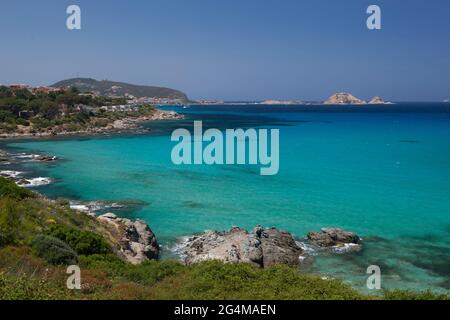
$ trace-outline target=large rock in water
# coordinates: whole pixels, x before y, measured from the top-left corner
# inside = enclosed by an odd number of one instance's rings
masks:
[[[266,267],[278,264],[298,265],[299,258],[303,251],[296,243],[292,236],[287,231],[280,231],[274,228],[266,229],[258,226],[250,233],[243,229],[235,227],[228,231],[221,232],[211,231],[188,239],[184,247],[185,263],[188,265],[208,260],[218,260],[229,263],[247,263],[259,267]]]
[[[297,265],[299,262],[299,257],[303,254],[303,250],[299,247],[290,233],[286,231],[281,231],[275,228],[265,229],[259,226],[254,229],[254,232],[259,240],[260,240],[263,254],[263,267],[267,267],[278,264]]]
[[[310,242],[315,245],[321,247],[329,248],[334,247],[339,251],[339,247],[348,248],[348,251],[357,251],[362,248],[361,239],[359,236],[354,233],[350,232],[337,228],[322,228],[320,232],[310,232],[307,236]]]
[[[377,96],[373,98],[369,101],[369,104],[386,104],[386,102],[381,98]]]
[[[351,94],[349,93],[341,92],[343,93],[337,93],[333,95],[325,101],[324,102],[325,105],[361,105],[366,104],[366,101],[357,98]]]
[[[98,218],[109,234],[112,241],[118,245],[117,254],[132,264],[139,264],[145,261],[153,259],[158,259],[160,250],[156,237],[152,231],[146,223],[140,220],[132,221],[128,219],[120,218],[110,212],[106,214],[98,217]]]
[[[261,266],[263,259],[261,245],[260,241],[252,234],[243,229],[236,227],[227,232],[209,231],[200,236],[195,236],[187,240],[185,250],[185,263],[189,265],[208,260],[219,260],[231,263],[248,263],[257,266]]]

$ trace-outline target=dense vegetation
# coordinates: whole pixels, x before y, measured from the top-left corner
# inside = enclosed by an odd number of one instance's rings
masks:
[[[151,86],[134,85],[126,83],[110,81],[106,80],[98,81],[94,79],[86,78],[75,78],[73,79],[64,80],[54,84],[53,87],[77,87],[81,92],[92,91],[96,91],[101,95],[108,95],[113,93],[117,95],[123,95],[126,93],[133,95],[136,97],[149,97],[177,99],[181,101],[188,101],[187,95],[180,91],[168,88]]]
[[[0,178],[0,299],[449,299],[444,295],[437,295],[430,292],[414,293],[403,291],[386,292],[383,296],[366,296],[337,280],[324,280],[314,275],[300,275],[296,269],[285,266],[278,266],[266,269],[258,269],[246,264],[237,265],[225,264],[218,262],[206,262],[188,267],[174,261],[149,261],[137,266],[125,262],[113,254],[114,244],[104,236],[104,232],[96,219],[84,214],[72,211],[63,201],[53,202],[23,190],[7,179]],[[81,278],[82,290],[67,290],[66,285],[66,266],[77,262],[82,271]]]
[[[75,86],[69,90],[60,90],[46,93],[42,92],[32,92],[27,89],[13,89],[9,87],[0,86],[0,133],[7,133],[16,132],[18,128],[30,133],[34,133],[56,128],[67,131],[77,131],[91,127],[103,127],[115,120],[139,114],[127,112],[109,112],[98,108],[105,106],[121,105],[126,104],[125,98],[112,98],[85,94],[81,94]],[[154,111],[150,106],[141,106],[143,107],[138,111],[142,113]]]
[[[53,225],[45,232],[48,236],[56,238],[66,243],[78,253],[78,254],[83,255],[105,254],[112,253],[110,246],[106,242],[101,235],[88,231],[84,231],[66,226],[62,225]]]

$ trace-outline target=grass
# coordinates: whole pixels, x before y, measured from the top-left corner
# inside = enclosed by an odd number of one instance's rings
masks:
[[[111,255],[97,255],[80,258],[82,290],[69,290],[65,287],[66,281],[65,267],[52,265],[39,258],[35,257],[27,247],[7,247],[0,250],[0,299],[70,299],[89,300],[120,299],[129,300],[140,299],[177,300],[181,299],[192,300],[204,299],[209,300],[235,299],[286,300],[358,300],[377,299],[400,300],[424,300],[449,299],[447,295],[437,295],[430,292],[416,293],[405,291],[385,292],[383,296],[376,297],[363,295],[342,282],[335,280],[324,280],[316,276],[299,274],[296,269],[286,266],[277,266],[266,269],[260,269],[244,264],[235,265],[214,261],[205,262],[187,267],[173,261],[151,261],[138,266],[128,264]]]

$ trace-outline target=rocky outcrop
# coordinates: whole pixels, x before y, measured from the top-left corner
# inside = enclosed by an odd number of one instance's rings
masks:
[[[116,253],[132,264],[139,264],[145,261],[159,258],[160,249],[155,235],[145,222],[141,221],[142,220],[133,221],[123,218],[119,218],[115,215],[111,213],[107,213],[97,218],[98,220],[105,228],[111,241],[116,245]]]
[[[307,237],[311,244],[319,247],[326,248],[331,248],[338,253],[348,251],[358,251],[362,249],[362,245],[360,237],[354,233],[350,232],[337,228],[322,228],[320,232],[312,232],[308,233]]]
[[[174,111],[164,110],[158,110],[147,120],[179,120],[184,119],[184,116]]]
[[[263,258],[263,267],[269,267],[278,264],[297,265],[299,262],[299,257],[303,254],[303,250],[299,247],[290,233],[286,231],[281,231],[275,228],[265,229],[259,226],[254,229],[254,233],[261,243]]]
[[[124,118],[112,121],[102,118],[94,118],[82,129],[75,130],[71,129],[70,125],[66,123],[61,125],[55,126],[50,129],[37,129],[32,126],[22,126],[13,132],[0,132],[0,138],[14,138],[37,137],[62,136],[79,135],[87,135],[108,134],[124,132],[130,131],[128,132],[141,133],[148,131],[140,125],[142,122],[160,120],[177,120],[184,119],[184,116],[174,111],[169,111],[156,109],[155,111],[147,115],[131,115]],[[41,161],[48,162],[56,160],[56,157],[46,156],[41,156],[41,159],[33,159]],[[98,125],[98,120],[109,121],[106,125]]]
[[[267,100],[260,102],[260,104],[265,105],[300,105],[304,104],[304,102],[296,100]]]
[[[299,258],[303,251],[296,243],[291,234],[285,231],[280,231],[274,228],[268,229],[258,226],[251,233],[241,228],[235,227],[228,231],[221,232],[215,231],[210,231],[198,236],[190,237],[184,245],[183,253],[185,263],[189,265],[208,260],[218,260],[229,263],[247,263],[259,267],[266,267],[278,264],[298,265]]]
[[[57,160],[57,158],[56,156],[42,155],[35,155],[35,157],[33,159],[37,161],[46,162],[51,162]]]
[[[386,104],[386,102],[381,98],[377,96],[373,98],[372,98],[369,103],[370,104]]]
[[[357,98],[352,95],[353,94],[347,93],[336,93],[324,102],[325,105],[361,105],[366,104],[366,101]]]
[[[235,227],[226,232],[210,231],[199,236],[195,236],[188,239],[185,245],[184,255],[186,256],[185,263],[189,265],[208,260],[219,260],[231,263],[248,263],[257,266],[261,266],[263,261],[261,245],[260,241],[253,235],[243,229]]]

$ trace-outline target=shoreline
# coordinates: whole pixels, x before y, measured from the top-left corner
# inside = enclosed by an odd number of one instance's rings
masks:
[[[96,136],[125,133],[142,134],[150,131],[140,126],[141,123],[154,121],[175,120],[180,120],[184,119],[184,116],[174,111],[171,111],[156,109],[155,113],[149,116],[148,115],[136,117],[130,117],[114,121],[105,127],[101,127],[89,128],[84,130],[74,131],[64,131],[58,132],[50,130],[34,133],[20,133],[16,132],[12,133],[0,133],[0,142],[24,140],[34,140],[54,138],[74,137],[79,136]]]
[[[38,139],[46,139],[51,138],[53,137],[35,137]],[[72,137],[77,135],[75,134],[76,135],[64,136],[59,137],[59,138]],[[163,251],[165,251],[167,252],[165,253],[170,253],[167,251],[166,250],[168,249],[165,247],[164,246]],[[193,235],[189,235],[186,237],[191,237],[195,236],[195,234]],[[118,216],[121,216],[119,213]],[[171,243],[174,244],[178,244],[176,243]],[[0,143],[2,142],[0,139]],[[132,130],[131,132],[133,132]],[[58,138],[57,136],[56,138]]]
[[[210,252],[202,252],[198,256],[192,255],[192,251],[200,242],[203,247],[209,247],[213,256],[218,252],[222,255],[225,250],[219,245],[220,241],[211,240],[211,236],[225,239],[222,243],[233,244],[234,239],[229,235],[233,233],[233,228],[228,231],[200,231],[189,235],[177,236],[172,243],[159,243],[160,261],[176,261],[185,265],[186,254],[186,250],[191,252],[190,260],[202,262],[204,256],[210,256]],[[327,247],[317,246],[311,246],[308,235],[302,236],[297,235],[293,237],[295,244],[289,245],[290,249],[296,246],[304,252],[299,258],[298,270],[302,274],[315,274],[323,278],[341,280],[360,292],[364,292],[363,288],[359,287],[353,278],[342,277],[329,272],[311,269],[312,262],[327,256],[336,256],[337,259],[346,259],[345,256],[350,257],[364,249],[362,247],[344,243],[339,246],[331,246]],[[103,200],[77,200],[69,198],[65,198],[59,199],[49,198],[33,188],[32,190],[38,194],[38,196],[49,201],[50,203],[57,204],[64,200],[67,201],[66,205],[74,210],[74,214],[78,214],[90,216],[103,221],[113,223],[134,223],[140,221],[139,218],[130,220],[120,213],[121,209],[135,205],[142,205],[139,203],[126,203],[119,200],[101,201]],[[237,228],[242,231],[242,239],[251,238],[255,231]],[[364,247],[369,244],[369,239],[361,238]],[[434,288],[430,290],[437,292],[448,292],[444,290]],[[111,220],[111,212],[118,217]],[[224,261],[228,261],[229,256],[225,255]],[[396,288],[401,290],[406,288],[400,286]],[[158,239],[158,234],[156,234],[154,239]],[[83,210],[76,210],[76,206]],[[41,160],[42,164],[48,163]],[[321,229],[316,235],[319,233],[319,241]],[[423,289],[412,289],[415,290],[425,290]],[[244,256],[240,254],[237,256]]]

